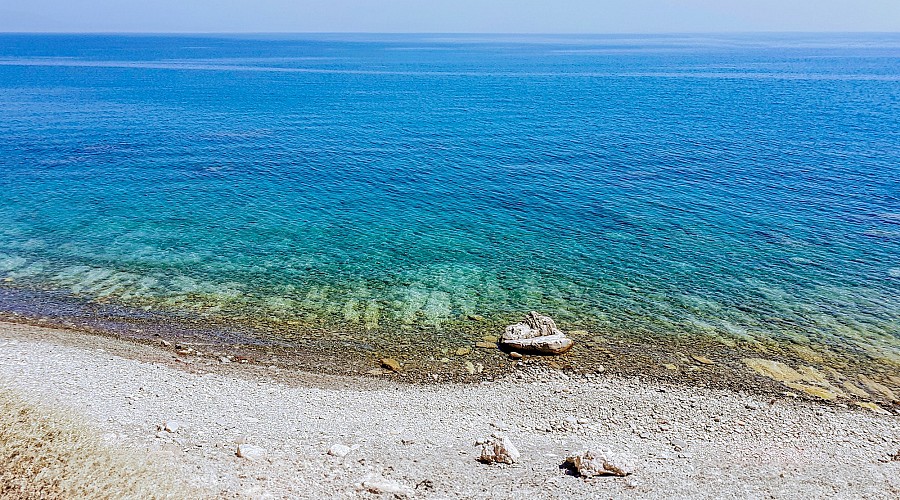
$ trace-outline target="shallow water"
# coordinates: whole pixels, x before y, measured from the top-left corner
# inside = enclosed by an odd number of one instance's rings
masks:
[[[897,363],[900,355],[900,35],[496,37],[480,36],[95,36],[1,35],[0,40],[0,272],[3,287],[61,293],[88,300],[271,326],[280,341],[349,330],[414,342],[419,334],[451,338],[481,315],[491,330],[533,309],[553,315],[565,327],[640,337],[651,335],[746,343],[790,341]]]

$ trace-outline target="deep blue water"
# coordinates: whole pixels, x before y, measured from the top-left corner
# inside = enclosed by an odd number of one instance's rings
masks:
[[[96,36],[0,35],[0,275],[2,286],[57,290],[90,300],[110,300],[137,307],[193,311],[220,317],[251,317],[282,325],[319,325],[324,330],[364,327],[373,335],[412,335],[425,330],[451,335],[468,314],[500,322],[534,309],[552,314],[566,327],[625,333],[712,336],[722,340],[791,340],[900,360],[900,35],[882,35],[609,36],[579,37],[445,36]]]

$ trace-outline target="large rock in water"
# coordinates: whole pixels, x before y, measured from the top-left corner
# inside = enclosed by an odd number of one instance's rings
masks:
[[[524,321],[507,327],[501,339],[501,344],[510,350],[522,352],[535,352],[545,354],[561,354],[566,352],[574,345],[574,341],[568,338],[555,324],[552,318],[532,311],[526,317]]]

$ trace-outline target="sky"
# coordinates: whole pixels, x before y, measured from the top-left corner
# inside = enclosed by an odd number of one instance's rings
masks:
[[[811,32],[856,31],[900,32],[900,0],[472,0],[0,0],[0,32],[305,32],[454,33],[649,33],[795,31]]]

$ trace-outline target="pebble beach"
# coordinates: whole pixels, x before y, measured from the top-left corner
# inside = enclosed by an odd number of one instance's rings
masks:
[[[391,377],[343,377],[303,372],[281,373],[280,369],[237,362],[213,367],[188,362],[157,346],[57,329],[7,323],[0,324],[0,384],[36,403],[65,411],[96,431],[111,446],[137,450],[207,498],[643,498],[896,498],[900,493],[900,428],[897,415],[844,404],[824,404],[795,398],[672,384],[600,374],[582,375],[528,365],[496,380],[465,384],[410,384]],[[579,477],[563,464],[568,456],[590,450],[606,450],[629,464],[628,476]],[[480,442],[494,435],[502,435],[517,447],[519,458],[513,465],[479,463]]]

